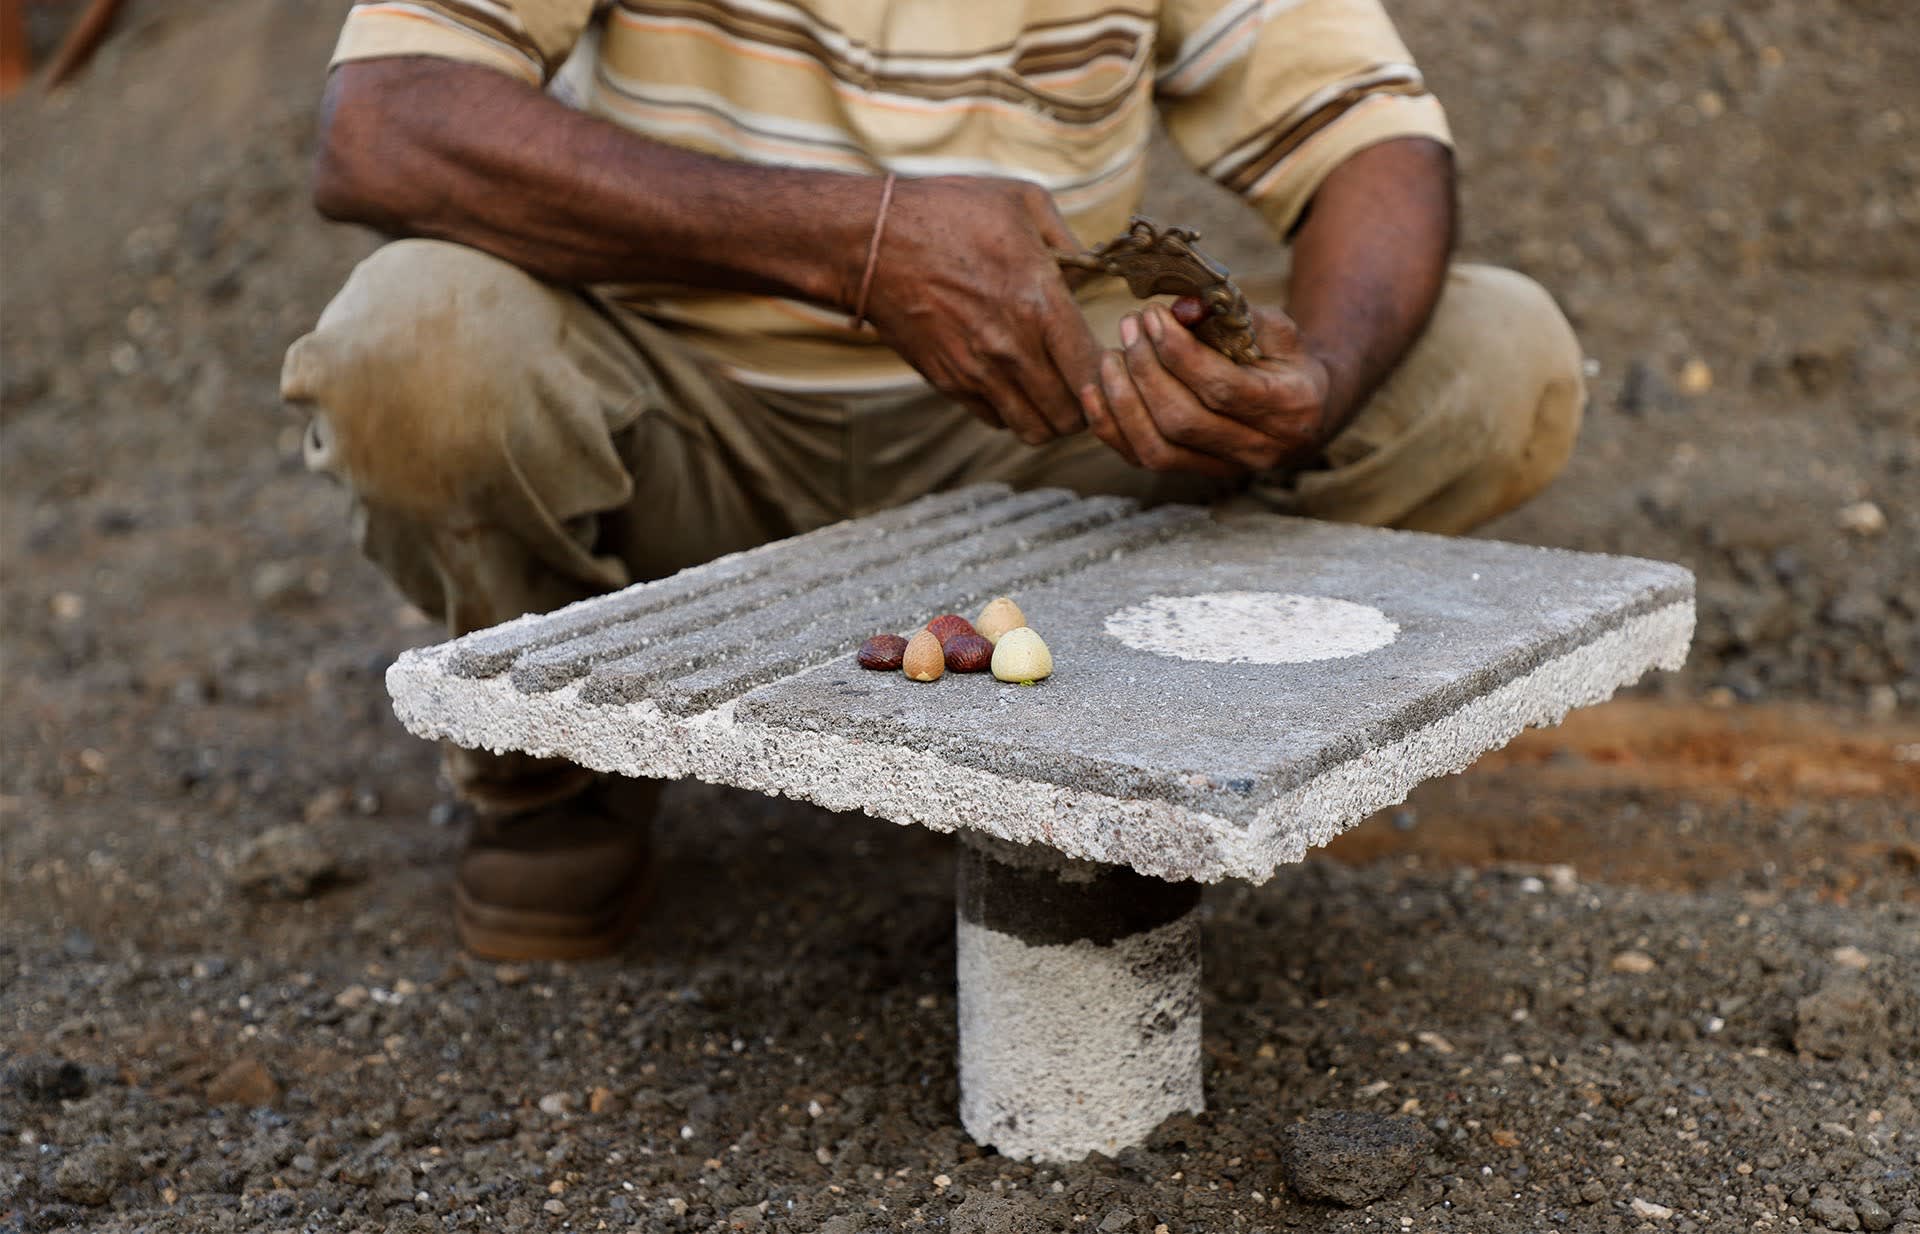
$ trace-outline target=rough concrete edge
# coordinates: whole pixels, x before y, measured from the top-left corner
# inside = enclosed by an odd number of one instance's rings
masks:
[[[692,777],[950,832],[964,828],[1019,843],[1040,843],[1077,858],[1121,864],[1156,877],[1214,882],[1233,876],[1260,882],[1379,809],[1398,803],[1421,781],[1462,770],[1483,753],[1504,745],[1527,728],[1555,724],[1571,709],[1602,701],[1654,668],[1676,669],[1684,663],[1694,627],[1694,606],[1688,600],[1637,616],[1386,746],[1368,750],[1271,802],[1248,824],[1158,801],[1124,799],[959,766],[921,750],[736,721],[732,704],[685,719],[666,715],[650,702],[608,705],[581,702],[577,684],[549,694],[525,695],[506,680],[454,678],[442,666],[450,644],[404,653],[386,673],[396,715],[410,732],[471,747],[565,757],[601,771],[672,778]]]
[[[1677,670],[1685,663],[1696,623],[1692,598],[1632,617],[1590,642],[1549,661],[1391,743],[1367,751],[1328,770],[1269,804],[1222,856],[1237,875],[1250,868],[1265,869],[1256,882],[1269,877],[1276,866],[1302,860],[1308,849],[1322,845],[1377,811],[1405,800],[1414,787],[1426,780],[1463,771],[1485,753],[1503,747],[1528,728],[1556,726],[1571,710],[1604,701],[1652,669]]]

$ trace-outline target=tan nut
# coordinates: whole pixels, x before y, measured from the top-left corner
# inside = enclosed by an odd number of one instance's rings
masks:
[[[994,599],[985,606],[975,624],[975,630],[992,643],[997,644],[1001,636],[1013,629],[1028,625],[1026,618],[1017,604],[1010,598],[1003,596]]]
[[[937,636],[925,629],[914,635],[908,643],[903,657],[902,668],[907,677],[915,681],[930,682],[940,678],[945,670],[944,652]]]
[[[995,646],[990,668],[994,677],[1004,682],[1029,684],[1050,676],[1053,670],[1051,653],[1042,638],[1030,628],[1021,626],[1005,632]]]

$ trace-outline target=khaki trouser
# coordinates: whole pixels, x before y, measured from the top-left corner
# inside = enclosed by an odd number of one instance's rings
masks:
[[[304,450],[309,468],[338,476],[352,489],[354,531],[364,551],[412,601],[460,634],[943,489],[986,481],[1128,495],[1149,501],[1229,498],[1315,518],[1460,533],[1520,504],[1547,484],[1568,458],[1584,406],[1581,350],[1546,291],[1513,271],[1457,265],[1427,332],[1395,373],[1326,452],[1325,467],[1241,485],[1137,471],[1087,433],[1033,449],[933,393],[829,398],[751,390],[716,373],[668,333],[587,293],[546,285],[504,261],[449,242],[406,240],[388,244],[359,265],[312,331],[287,352],[282,394],[312,412]],[[584,782],[578,768],[521,757],[449,752],[455,786],[484,809],[508,811],[560,798]]]

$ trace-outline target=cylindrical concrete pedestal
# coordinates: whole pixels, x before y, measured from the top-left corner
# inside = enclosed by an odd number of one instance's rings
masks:
[[[1140,1143],[1167,1115],[1204,1109],[1202,1086],[1198,885],[1148,878],[1123,867],[1074,860],[1038,847],[967,836],[960,849],[957,904],[960,1115],[973,1138],[1015,1159],[1063,1162]]]

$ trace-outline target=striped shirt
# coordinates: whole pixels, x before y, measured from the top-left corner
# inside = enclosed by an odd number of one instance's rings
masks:
[[[349,14],[333,63],[398,55],[440,56],[499,69],[650,138],[738,160],[868,174],[1004,176],[1044,185],[1081,241],[1091,244],[1120,233],[1142,197],[1148,141],[1157,107],[1178,147],[1207,175],[1250,200],[1284,236],[1331,169],[1365,146],[1406,135],[1448,140],[1445,118],[1377,0],[361,0]],[[652,284],[603,288],[617,302],[682,335],[740,381],[790,391],[853,392],[898,388],[919,380],[896,355],[830,308],[780,298]],[[1089,317],[1102,332],[1129,304],[1124,288],[1106,279],[1081,296]]]

